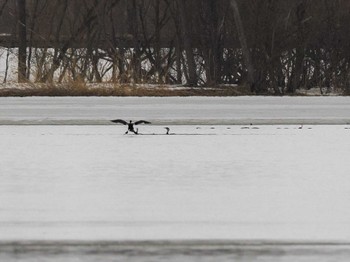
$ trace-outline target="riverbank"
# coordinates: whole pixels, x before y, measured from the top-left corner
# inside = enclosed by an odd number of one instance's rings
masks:
[[[68,82],[70,83],[55,84],[33,83],[12,83],[0,84],[0,97],[16,97],[39,96],[48,96],[52,97],[59,96],[59,97],[66,96],[95,96],[99,97],[108,96],[132,96],[141,97],[154,96],[159,97],[182,96],[238,96],[251,94],[246,86],[228,85],[221,85],[214,87],[188,87],[181,85],[163,85],[141,84],[133,84],[97,83]]]

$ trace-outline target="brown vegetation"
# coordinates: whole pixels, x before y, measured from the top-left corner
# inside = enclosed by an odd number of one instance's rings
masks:
[[[154,96],[158,97],[181,96],[227,96],[250,95],[249,88],[244,86],[226,86],[211,88],[205,88],[177,86],[157,85],[135,85],[133,86],[125,84],[88,84],[81,82],[69,82],[71,83],[57,84],[23,84],[5,88],[12,85],[6,85],[2,88],[0,88],[0,97],[15,97],[38,96]]]

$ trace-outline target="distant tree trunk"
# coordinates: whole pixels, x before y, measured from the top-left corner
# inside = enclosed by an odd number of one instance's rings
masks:
[[[6,1],[3,1],[2,5],[0,7],[0,18],[2,16],[4,9],[5,11],[5,7],[7,4],[8,0],[4,0]]]
[[[305,34],[305,21],[307,5],[306,1],[301,1],[297,6],[296,10],[297,24],[296,41],[295,56],[295,60],[293,69],[291,75],[291,80],[289,83],[287,90],[288,93],[294,94],[297,89],[299,89],[302,84],[303,72],[303,67],[305,55],[305,50],[307,38]]]
[[[10,48],[7,48],[6,60],[5,73],[3,81],[3,83],[6,83],[7,81],[9,66],[9,60],[10,52]]]
[[[188,73],[188,83],[186,83],[190,86],[196,86],[198,81],[198,79],[196,71],[196,67],[193,50],[191,38],[191,35],[189,31],[189,24],[186,7],[185,5],[186,1],[184,0],[177,0],[178,3],[180,16],[183,41],[184,46],[185,50],[187,63]]]
[[[26,14],[26,0],[17,0],[18,18],[18,39],[19,43],[18,58],[18,82],[26,82],[27,79],[26,74],[27,68],[26,64],[27,58],[27,35]]]
[[[236,0],[230,0],[230,5],[232,9],[234,16],[234,18],[238,35],[242,50],[243,54],[243,58],[247,68],[248,79],[248,83],[252,92],[256,92],[255,80],[255,76],[254,65],[253,67],[250,51],[248,46],[246,37],[241,17],[239,9]]]
[[[202,30],[209,32],[202,37],[202,41],[203,55],[205,59],[206,80],[206,84],[210,86],[215,86],[221,82],[221,74],[223,51],[223,38],[222,29],[224,24],[226,13],[222,15],[219,14],[219,9],[222,2],[215,0],[211,0],[203,3],[203,7],[204,11],[201,15],[201,19],[205,20],[206,24]]]
[[[300,87],[303,69],[304,54],[304,50],[301,48],[297,48],[295,52],[295,61],[293,69],[291,75],[291,80],[289,83],[288,87],[287,92],[291,94],[294,94],[296,90]]]
[[[128,2],[127,8],[129,24],[129,32],[132,34],[133,38],[132,37],[133,51],[131,64],[132,70],[132,81],[135,83],[140,83],[142,79],[142,75],[141,56],[142,55],[141,48],[139,32],[138,17],[140,10],[139,12],[137,2],[138,1],[134,0]]]
[[[176,2],[170,1],[172,2],[170,2],[166,0],[169,6],[173,6],[170,9],[171,17],[173,18],[175,30],[176,30],[176,38],[174,43],[175,47],[176,71],[176,80],[173,82],[177,84],[182,84],[183,72],[182,67],[183,53],[183,49],[181,31],[180,19],[178,17],[178,11],[175,11],[174,7],[174,3],[176,6]]]
[[[30,22],[27,21],[28,27],[29,25],[29,29],[28,31],[30,32],[28,38],[29,51],[27,55],[27,73],[26,75],[27,79],[30,79],[31,66],[32,54],[33,50],[32,45],[33,36],[34,34],[37,21],[37,17],[38,15],[37,13],[39,4],[39,0],[36,0],[32,9],[30,12],[32,16],[32,18]]]
[[[176,52],[175,50],[176,56],[176,79],[175,83],[177,84],[181,84],[182,82],[182,70],[181,66],[182,54],[182,50],[180,46],[180,43],[177,39],[176,44]]]

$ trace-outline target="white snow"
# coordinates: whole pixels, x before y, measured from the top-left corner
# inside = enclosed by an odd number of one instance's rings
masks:
[[[272,125],[244,129],[240,126],[169,126],[175,135],[123,135],[125,126],[43,126],[0,126],[0,147],[2,151],[0,162],[0,240],[125,240],[196,239],[326,241],[350,241],[350,212],[348,205],[350,194],[350,166],[348,160],[350,144],[350,130],[341,125],[325,126],[304,126],[300,130],[297,125],[281,126]],[[142,134],[165,134],[164,126],[139,126]]]
[[[350,139],[350,98],[344,97],[293,98],[249,97],[225,98],[127,98],[0,98],[0,241],[22,240],[139,240],[178,239],[304,241],[350,241],[350,210],[347,203],[350,198],[350,165],[348,160]],[[125,126],[109,124],[108,120],[117,118],[152,120],[153,125],[138,126],[141,135],[124,135]],[[174,135],[165,135],[165,123]]]

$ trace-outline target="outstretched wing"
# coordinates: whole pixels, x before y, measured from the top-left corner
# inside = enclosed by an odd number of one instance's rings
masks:
[[[114,123],[119,123],[125,125],[127,125],[127,122],[121,119],[118,119],[114,120],[109,120]]]
[[[134,124],[136,125],[141,124],[150,124],[152,123],[144,120],[140,120],[138,122],[137,120]]]

